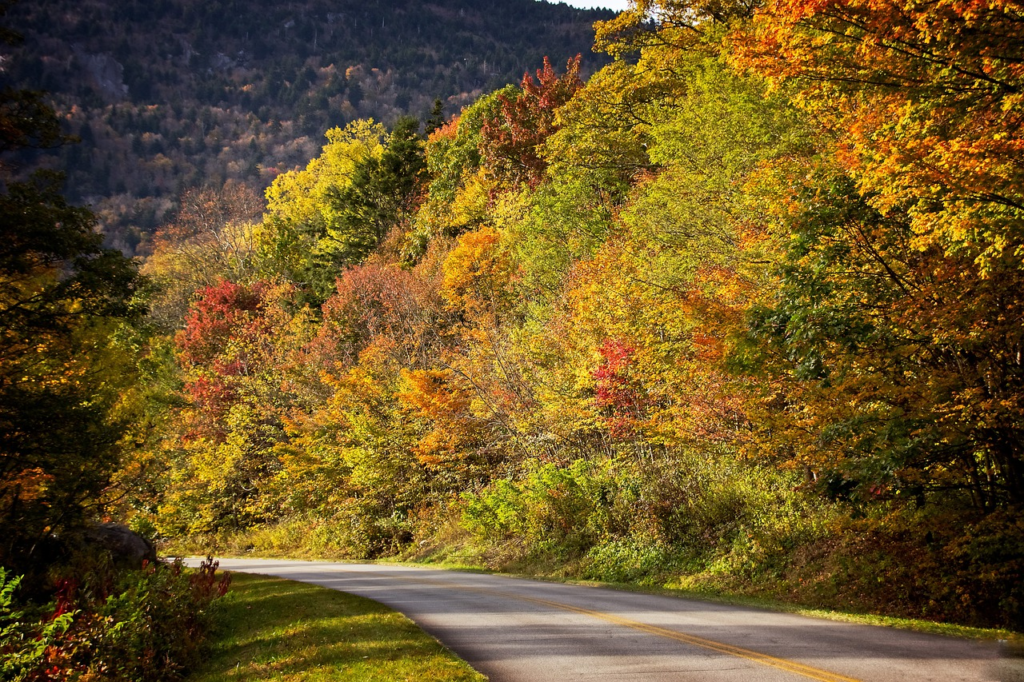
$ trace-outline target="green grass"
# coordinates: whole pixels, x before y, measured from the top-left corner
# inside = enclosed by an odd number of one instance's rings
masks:
[[[282,579],[233,573],[231,591],[217,603],[217,623],[212,637],[211,650],[204,665],[189,678],[189,682],[239,681],[254,682],[365,680],[397,681],[408,680],[482,681],[486,679],[403,616],[375,602],[328,589]]]

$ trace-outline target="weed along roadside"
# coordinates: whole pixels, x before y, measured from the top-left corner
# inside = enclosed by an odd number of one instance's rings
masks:
[[[188,678],[189,682],[212,682],[235,679],[253,682],[349,680],[358,681],[369,680],[392,681],[409,680],[482,681],[486,679],[403,616],[373,601],[327,589],[277,578],[233,573],[231,589],[219,603],[207,661]]]
[[[694,584],[681,576],[658,575],[659,580],[606,580],[574,573],[571,566],[556,566],[524,563],[494,568],[470,553],[421,546],[418,551],[394,558],[357,562],[364,564],[397,567],[422,568],[527,579],[535,581],[604,588],[641,594],[665,596],[793,614],[820,619],[886,627],[958,638],[1001,643],[1001,647],[1024,661],[1024,633],[1012,629],[968,626],[953,622],[937,622],[933,620],[886,615],[882,610],[872,611],[863,604],[852,602],[842,608],[829,603],[797,598],[778,589],[738,589],[726,579]],[[296,548],[256,553],[240,551],[222,551],[218,554],[227,560],[270,559],[289,561],[338,561],[334,558],[313,556]],[[183,556],[199,552],[178,551]]]

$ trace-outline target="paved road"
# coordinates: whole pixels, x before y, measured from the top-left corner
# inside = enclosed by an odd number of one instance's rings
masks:
[[[811,680],[822,682],[1018,682],[1017,674],[998,658],[995,646],[883,628],[850,624],[677,598],[477,574],[391,566],[268,560],[221,560],[222,569],[290,578],[367,597],[404,613],[494,682],[567,682],[583,680],[618,682],[791,682]]]

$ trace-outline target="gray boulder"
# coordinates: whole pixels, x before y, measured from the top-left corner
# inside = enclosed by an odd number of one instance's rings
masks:
[[[127,527],[116,523],[106,523],[87,529],[83,534],[82,539],[90,548],[107,552],[115,564],[135,568],[141,567],[144,561],[152,563],[157,561],[156,551],[150,542]]]

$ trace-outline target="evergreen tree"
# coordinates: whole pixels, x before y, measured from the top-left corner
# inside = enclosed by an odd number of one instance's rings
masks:
[[[361,262],[384,238],[392,228],[400,224],[412,208],[426,169],[423,140],[418,133],[420,122],[413,117],[403,117],[397,122],[386,149],[380,158],[368,158],[356,168],[350,185],[342,189],[330,191],[329,198],[332,214],[327,229],[327,239],[321,240],[321,248],[337,264],[348,265]]]
[[[444,113],[444,105],[441,99],[437,97],[434,102],[430,115],[425,124],[425,136],[429,137],[434,132],[442,127],[446,124],[446,119]]]

